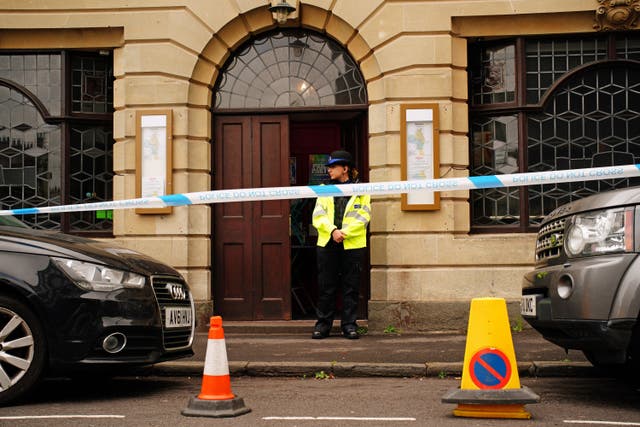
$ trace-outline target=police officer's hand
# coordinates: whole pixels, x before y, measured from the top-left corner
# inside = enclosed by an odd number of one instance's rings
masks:
[[[337,243],[339,243],[343,242],[345,237],[344,233],[340,230],[338,229],[334,229],[331,235],[333,240]]]

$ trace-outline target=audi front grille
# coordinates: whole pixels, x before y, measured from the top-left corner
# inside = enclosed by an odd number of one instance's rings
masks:
[[[184,281],[180,278],[175,277],[155,276],[151,278],[154,291],[159,307],[162,321],[163,345],[166,350],[177,350],[187,348],[192,344],[195,330],[195,314],[193,300],[190,290]],[[172,309],[190,309],[191,325],[184,327],[176,327],[168,328],[166,325],[166,318],[167,308]]]

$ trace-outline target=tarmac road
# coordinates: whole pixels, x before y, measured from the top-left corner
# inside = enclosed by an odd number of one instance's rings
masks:
[[[262,378],[242,377],[232,379],[232,388],[252,411],[248,414],[233,418],[219,419],[186,417],[181,415],[190,398],[200,391],[201,377],[125,377],[97,383],[89,378],[83,382],[55,379],[46,381],[31,400],[19,406],[0,408],[0,425],[18,427],[85,426],[199,426],[206,425],[243,427],[319,427],[440,426],[539,426],[602,425],[640,425],[640,393],[636,386],[608,378],[526,378],[521,381],[541,396],[541,403],[525,405],[534,418],[530,420],[469,419],[451,416],[454,405],[440,403],[441,398],[447,391],[460,385],[458,378],[338,378],[321,380],[308,378]],[[322,417],[338,417],[331,420]]]

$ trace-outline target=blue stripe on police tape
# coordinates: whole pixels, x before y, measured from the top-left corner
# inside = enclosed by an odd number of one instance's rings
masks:
[[[188,205],[192,204],[191,200],[183,194],[174,194],[172,195],[157,196],[167,205],[170,206],[177,206]]]
[[[491,188],[504,187],[504,184],[495,176],[476,176],[467,178],[478,188]]]
[[[37,214],[41,211],[37,208],[21,208],[23,209],[18,209],[12,210],[12,213],[19,215]]]
[[[335,185],[322,185],[320,186],[312,186],[310,187],[317,195],[322,196],[341,194],[342,194],[342,191]]]

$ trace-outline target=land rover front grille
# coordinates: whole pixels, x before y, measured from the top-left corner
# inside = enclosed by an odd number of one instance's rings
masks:
[[[187,285],[181,279],[172,277],[157,277],[152,277],[152,284],[157,301],[159,305],[162,323],[163,339],[163,345],[166,350],[175,350],[188,347],[192,342],[195,329],[195,319],[193,315],[193,309],[192,296]],[[187,308],[191,310],[191,326],[166,328],[166,315],[168,307],[173,308]]]
[[[541,227],[537,235],[536,248],[536,263],[542,262],[560,256],[562,250],[564,239],[564,230],[566,218],[556,220]]]

